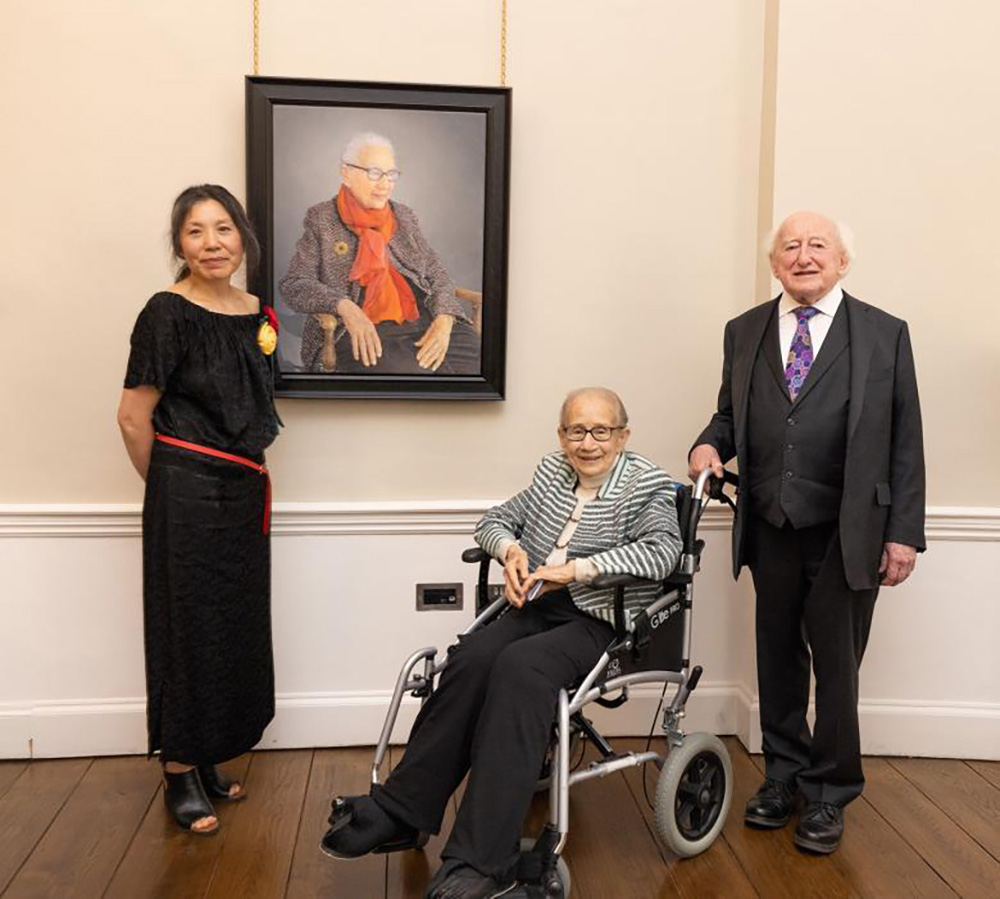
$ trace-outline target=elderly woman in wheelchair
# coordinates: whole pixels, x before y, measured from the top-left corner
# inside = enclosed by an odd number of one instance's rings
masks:
[[[584,730],[614,767],[662,760],[654,753],[618,757],[569,700],[565,687],[581,681],[589,700],[604,692],[598,669],[630,671],[636,633],[631,623],[643,616],[648,637],[651,620],[642,610],[663,607],[655,616],[662,623],[680,604],[661,595],[683,549],[676,507],[677,487],[653,462],[624,449],[629,436],[626,411],[618,395],[598,387],[571,392],[562,406],[558,434],[562,450],[543,458],[529,487],[484,515],[474,534],[481,549],[466,554],[467,561],[481,561],[480,587],[484,589],[490,556],[503,563],[506,599],[493,603],[449,650],[446,661],[434,665],[434,649],[415,653],[404,668],[376,756],[376,767],[383,754],[404,688],[424,698],[402,760],[382,786],[376,782],[368,796],[337,797],[322,847],[331,856],[346,858],[417,847],[440,829],[446,805],[467,772],[470,777],[450,837],[442,852],[443,865],[427,890],[430,899],[472,899],[504,895],[527,878],[551,877],[543,895],[568,894],[568,871],[554,869],[567,829],[569,783],[586,774],[569,775],[566,759],[571,731]],[[536,844],[536,870],[527,874],[519,837],[552,736],[555,716],[561,749],[552,775],[553,822]],[[658,678],[676,682],[684,696],[671,707],[676,716],[701,670],[689,678],[684,674]],[[427,677],[409,673],[424,656]],[[631,683],[654,679],[632,674]]]

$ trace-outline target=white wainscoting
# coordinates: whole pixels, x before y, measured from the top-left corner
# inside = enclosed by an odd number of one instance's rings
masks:
[[[474,569],[458,559],[488,501],[277,504],[273,522],[273,608],[278,712],[261,745],[271,748],[372,744],[377,738],[399,667],[410,652],[422,646],[446,647],[472,618]],[[48,757],[145,751],[139,509],[133,505],[67,506],[0,505],[0,757]],[[1000,631],[996,576],[1000,568],[1000,510],[939,508],[928,510],[929,548],[910,583],[881,595],[862,676],[862,727],[865,752],[1000,759],[1000,657],[994,650]],[[696,584],[693,658],[706,672],[688,707],[687,729],[736,734],[754,750],[761,745],[754,674],[752,593],[746,577],[734,584],[729,574],[729,520],[727,511],[713,507],[701,523],[707,547]],[[641,687],[628,705],[611,712],[594,707],[593,716],[610,735],[646,735],[652,723],[660,691]],[[458,581],[465,584],[464,611],[415,612],[415,583]],[[406,700],[393,739],[403,742],[417,705]]]

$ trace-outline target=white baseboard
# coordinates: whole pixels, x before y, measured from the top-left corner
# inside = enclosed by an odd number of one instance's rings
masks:
[[[864,755],[1000,760],[1000,704],[957,703],[952,705],[940,705],[911,701],[868,701],[859,703],[859,711],[862,751]],[[748,720],[748,732],[739,736],[750,752],[762,752],[759,704],[755,699],[746,709]],[[808,717],[811,724],[814,718],[814,706],[810,705]]]
[[[0,758],[45,758],[102,755],[141,754],[146,751],[145,706],[141,698],[101,702],[50,703],[27,707],[0,707]],[[863,751],[869,755],[897,755],[1000,760],[1000,705],[963,703],[948,706],[902,701],[866,701],[860,705]],[[386,692],[299,694],[278,696],[275,720],[267,729],[258,749],[278,749],[374,745],[381,731],[391,696]],[[701,683],[688,703],[684,725],[685,732],[706,731],[722,735],[737,735],[752,753],[761,751],[759,707],[742,684]],[[629,703],[614,711],[592,704],[585,712],[608,737],[647,736],[660,700],[660,689],[646,685],[634,688]],[[402,704],[391,742],[404,744],[419,704],[408,696]]]
[[[42,758],[136,754],[146,752],[145,702],[131,698],[99,702],[41,703],[33,706],[0,706],[0,758]],[[379,738],[391,696],[389,691],[278,695],[275,718],[267,729],[258,748],[277,749],[374,745]],[[701,683],[687,707],[686,731],[706,730],[721,734],[734,734],[743,691],[736,685]],[[632,690],[630,701],[618,710],[607,710],[593,703],[585,712],[607,736],[645,736],[653,723],[661,689],[643,685]],[[419,706],[417,699],[404,698],[392,737],[392,743],[404,744]]]

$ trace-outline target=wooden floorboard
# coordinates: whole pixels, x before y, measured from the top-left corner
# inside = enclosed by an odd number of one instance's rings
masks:
[[[890,764],[919,789],[960,827],[977,841],[995,860],[1000,860],[1000,789],[987,781],[961,760],[910,758],[891,760]]]
[[[253,753],[245,787],[252,800],[242,803],[227,830],[224,846],[207,895],[211,899],[270,899],[284,895],[298,833],[313,754],[313,750],[285,750]]]
[[[26,769],[28,765],[28,761],[12,760],[0,761],[0,799],[4,795],[11,786]]]
[[[906,842],[863,796],[845,808],[845,827],[843,840],[838,851],[827,858],[829,864],[835,868],[865,896],[878,897],[898,895],[909,897],[954,897],[955,893],[942,879]],[[749,756],[762,778],[764,770],[763,758],[759,755]],[[794,828],[796,820],[794,816],[788,827]]]
[[[885,759],[865,759],[866,786],[864,797],[872,806],[955,892],[964,897],[997,897],[1000,880],[1000,864],[921,791]]]
[[[89,759],[48,760],[31,762],[9,786],[0,800],[0,894],[4,891],[35,847],[92,763]]]
[[[96,758],[91,765],[4,894],[7,899],[34,899],[50,897],[91,899],[103,893],[142,820],[158,787],[159,771],[145,757]]]
[[[599,899],[614,896],[636,899],[664,899],[683,896],[662,855],[657,842],[647,826],[623,775],[615,773],[604,777],[583,782],[573,787],[570,794],[569,837],[564,854],[572,879],[572,895],[581,899]],[[585,768],[594,755],[590,747],[581,768]],[[542,794],[539,804],[542,810],[547,809],[548,797]]]
[[[220,833],[211,837],[194,837],[178,830],[163,807],[159,765],[138,757],[0,763],[0,894],[5,899],[38,899],[103,896],[107,899],[269,899],[287,896],[296,899],[419,899],[439,862],[439,853],[452,826],[461,788],[449,805],[442,832],[423,850],[349,861],[332,860],[318,850],[333,795],[368,791],[372,748],[258,752],[229,763],[227,773],[245,781],[249,797],[244,803],[219,803]],[[845,836],[839,852],[823,858],[798,851],[792,843],[793,824],[774,832],[744,827],[741,808],[760,783],[762,763],[733,738],[726,738],[734,769],[734,801],[722,835],[703,855],[679,860],[657,839],[654,813],[643,796],[641,769],[635,768],[578,784],[570,794],[570,835],[564,855],[572,874],[574,899],[627,899],[793,897],[997,897],[1000,893],[1000,763],[866,758],[867,790],[845,810]],[[548,795],[536,795],[524,831],[534,837],[548,818]],[[613,741],[619,751],[645,749],[644,739]],[[650,794],[655,795],[657,771],[647,771]],[[389,761],[399,761],[401,750],[392,750]]]
[[[207,892],[235,816],[244,805],[255,800],[251,795],[241,803],[214,802],[220,826],[216,834],[201,836],[188,835],[177,826],[164,804],[161,784],[107,889],[104,899],[173,899],[177,897],[203,897]],[[251,755],[247,754],[220,767],[227,775],[245,783]]]
[[[351,861],[334,859],[324,854],[318,846],[327,829],[332,800],[335,795],[353,795],[366,793],[370,785],[370,771],[373,753],[372,748],[316,749],[313,759],[286,892],[288,899],[344,899],[355,896],[382,899],[385,895],[386,856],[371,856]]]
[[[1000,788],[1000,761],[969,761],[965,763],[981,776],[995,786]]]
[[[758,895],[740,865],[724,837],[720,836],[707,851],[691,858],[680,859],[657,839],[657,845],[681,894],[692,899],[708,896],[724,896],[728,899],[749,899]],[[655,810],[648,805],[643,788],[643,769],[637,767],[624,770],[623,774],[638,809],[642,815],[651,834],[656,835]],[[644,738],[614,740],[614,747],[619,751],[644,752],[648,743]],[[646,784],[650,799],[655,802],[659,772],[654,765],[648,765],[645,772]],[[650,749],[664,755],[666,751],[666,739],[658,738],[653,740]]]
[[[828,899],[861,895],[859,885],[848,880],[840,870],[829,864],[829,859],[805,854],[796,849],[792,840],[793,825],[774,830],[759,830],[744,825],[742,811],[748,799],[758,788],[763,778],[760,771],[736,738],[725,738],[725,742],[730,750],[734,776],[734,793],[732,805],[723,833],[745,873],[761,896],[776,897]]]

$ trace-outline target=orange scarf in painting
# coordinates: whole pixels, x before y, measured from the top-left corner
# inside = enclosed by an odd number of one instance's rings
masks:
[[[389,205],[381,209],[370,209],[363,206],[345,185],[340,188],[336,201],[340,217],[345,224],[359,239],[358,250],[348,279],[359,282],[366,289],[362,309],[373,323],[392,321],[398,324],[419,319],[419,314],[413,293],[408,283],[391,262],[387,245],[396,230],[396,219]]]

